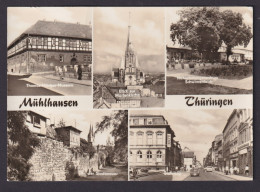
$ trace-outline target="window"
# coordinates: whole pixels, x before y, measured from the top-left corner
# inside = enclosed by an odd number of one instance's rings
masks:
[[[147,153],[147,158],[150,159],[152,158],[152,153],[153,152],[149,151]]]
[[[142,145],[143,143],[143,133],[142,132],[138,132],[137,135],[137,145]]]
[[[130,156],[129,161],[132,162],[132,157],[133,155],[131,150],[130,152]]]
[[[48,38],[45,37],[43,40],[43,45],[46,46],[48,45]]]
[[[52,46],[56,46],[56,39],[54,38],[52,38]]]
[[[68,47],[69,47],[70,43],[70,40],[66,40],[65,42],[65,46]]]
[[[85,41],[81,41],[81,47],[83,48],[87,48],[88,43]]]
[[[91,63],[92,62],[92,58],[91,55],[84,55],[84,62],[87,63]]]
[[[157,162],[161,162],[162,160],[162,152],[161,151],[157,151],[156,158],[157,156]]]
[[[38,37],[37,40],[37,46],[42,46],[43,44],[43,38],[42,37]]]
[[[28,114],[26,118],[26,121],[32,123],[33,123],[32,120],[32,116]]]
[[[147,132],[147,143],[148,145],[152,145],[153,143],[153,133],[151,132]]]
[[[157,138],[156,138],[158,146],[159,145],[163,145],[163,133],[162,132],[158,132],[157,134]]]
[[[142,152],[139,150],[137,153],[137,161],[140,162],[142,158]]]
[[[33,124],[37,126],[38,125],[39,127],[40,123],[40,118],[37,116],[33,116]]]
[[[63,39],[58,39],[58,45],[59,47],[63,47]]]
[[[38,62],[45,62],[46,60],[46,55],[44,54],[39,54],[38,57]]]
[[[78,47],[76,45],[76,40],[71,40],[70,43],[70,47],[74,48]]]
[[[33,37],[31,40],[31,44],[32,46],[36,46],[36,41],[37,41],[36,37]]]
[[[92,42],[90,42],[88,43],[89,49],[90,52],[92,49]]]
[[[60,62],[64,62],[64,55],[59,55],[59,58]]]

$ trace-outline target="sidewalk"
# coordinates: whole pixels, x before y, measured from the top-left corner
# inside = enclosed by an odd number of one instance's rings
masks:
[[[56,80],[64,82],[72,83],[81,85],[85,85],[90,86],[92,85],[92,81],[90,80],[81,80],[70,78],[65,77],[62,79],[61,80],[59,76],[48,75],[46,75],[41,77],[48,79]]]
[[[253,179],[254,178],[238,175],[229,175],[231,174],[227,175],[225,173],[218,171],[214,171],[214,173],[218,173],[217,174],[225,176],[235,180],[242,181],[252,181]]]

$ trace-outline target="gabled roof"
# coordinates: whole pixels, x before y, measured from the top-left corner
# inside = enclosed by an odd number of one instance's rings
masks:
[[[38,112],[33,111],[29,110],[31,111],[28,111],[28,113],[36,114],[36,115],[40,116],[45,119],[50,119],[50,118]]]
[[[59,127],[55,128],[55,130],[58,129],[68,129],[73,130],[80,133],[81,132],[83,132],[75,127],[71,126],[65,126],[63,127]]]
[[[33,25],[24,32],[17,38],[7,47],[9,47],[22,37],[26,35],[43,35],[59,37],[68,37],[73,38],[88,39],[92,39],[92,30],[90,26],[88,25],[69,23],[54,21],[45,21],[39,20]]]

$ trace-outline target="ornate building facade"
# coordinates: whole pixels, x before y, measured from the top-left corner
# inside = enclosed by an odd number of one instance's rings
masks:
[[[173,150],[179,144],[174,142],[175,133],[170,126],[163,116],[159,115],[130,115],[130,124],[129,147],[129,161],[130,167],[149,168],[149,169],[173,170],[176,166],[180,166],[180,162],[177,162],[176,158],[180,160],[181,154],[175,155],[174,152],[179,152],[182,150]],[[180,148],[180,146],[177,147]]]

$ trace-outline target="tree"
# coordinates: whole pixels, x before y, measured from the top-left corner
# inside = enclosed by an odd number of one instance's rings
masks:
[[[40,145],[40,140],[32,133],[30,131],[25,123],[27,114],[27,112],[23,111],[8,111],[7,118],[7,129],[8,143],[7,160],[8,172],[7,174],[8,180],[18,180],[20,181],[29,180],[28,176],[29,170],[31,166],[28,161],[34,152],[34,148]]]
[[[185,8],[178,13],[180,16],[180,20],[175,24],[171,24],[170,30],[171,32],[170,37],[175,44],[177,40],[180,45],[187,46],[191,47],[193,50],[197,50],[200,54],[204,56],[204,59],[208,59],[215,53],[216,53],[221,45],[220,30],[222,28],[223,22],[222,18],[220,14],[219,8],[213,7],[194,7],[190,8]]]
[[[94,155],[96,151],[92,144],[92,143],[86,141],[85,139],[81,138],[80,139],[80,146],[82,150],[84,153],[88,153],[89,155],[90,160]]]
[[[239,45],[243,45],[245,47],[248,45],[253,36],[251,32],[251,27],[246,25],[247,24],[243,23],[243,18],[241,14],[239,13],[235,13],[230,10],[226,10],[221,13],[222,19],[224,21],[221,29],[220,30],[220,37],[227,47],[226,46],[227,62],[230,55],[232,55],[232,48]]]
[[[123,162],[127,164],[128,143],[128,114],[127,110],[118,110],[120,111],[116,111],[109,116],[104,116],[101,122],[97,123],[97,129],[94,133],[105,131],[103,130],[108,129],[112,127],[113,129],[110,134],[114,137],[114,144],[115,142],[113,157],[114,161],[119,161]]]

